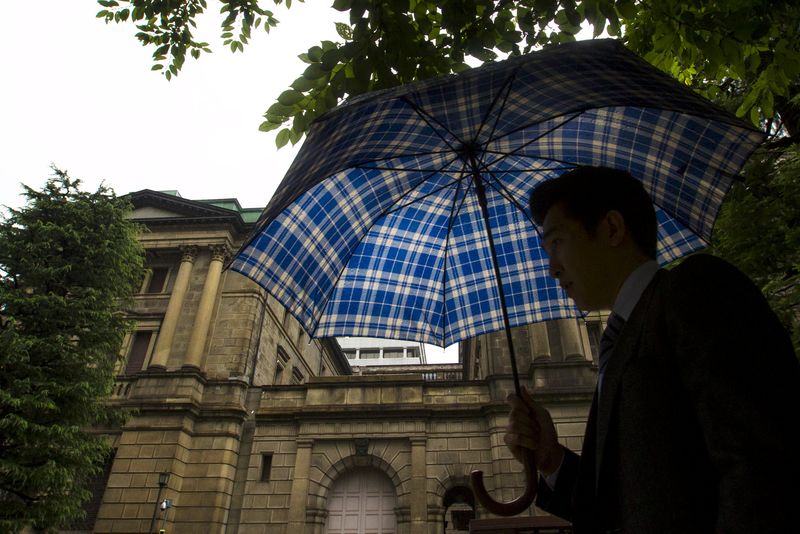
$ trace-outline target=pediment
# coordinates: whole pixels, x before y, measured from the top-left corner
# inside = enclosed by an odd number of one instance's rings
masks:
[[[207,202],[191,200],[183,198],[174,193],[155,191],[146,189],[125,195],[131,200],[134,208],[131,218],[145,224],[204,223],[231,223],[241,232],[247,225],[237,211],[213,205]]]
[[[185,217],[185,213],[180,213],[173,210],[169,210],[153,206],[143,205],[145,206],[135,208],[130,218],[137,220],[142,219],[161,219]]]

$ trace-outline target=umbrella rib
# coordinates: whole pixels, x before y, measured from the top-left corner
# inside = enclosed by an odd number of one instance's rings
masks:
[[[569,162],[562,162],[570,166],[566,167],[540,168],[515,168],[512,170],[496,170],[485,168],[481,169],[482,174],[492,174],[490,175],[505,174],[511,172],[536,172],[566,170],[573,169],[576,165]],[[435,172],[425,168],[407,168],[389,167],[367,166],[358,166],[359,169],[383,171],[394,172],[392,171],[407,172],[418,172],[422,173]],[[471,171],[463,170],[446,171],[450,174],[458,174],[469,175]],[[487,153],[502,154],[500,152],[486,151]]]
[[[457,188],[453,200],[453,208],[451,208],[450,218],[447,229],[444,248],[442,286],[442,303],[443,307],[442,314],[442,331],[443,333],[442,342],[444,346],[445,340],[444,334],[447,332],[446,326],[447,316],[447,297],[446,299],[447,275],[448,271],[447,266],[449,247],[450,234],[455,216],[459,213],[464,201],[466,197],[466,192],[457,209],[453,209],[458,201],[463,182],[459,180],[457,183]]]
[[[393,204],[396,205],[405,199],[418,188],[427,181],[428,177],[438,174],[445,174],[445,169],[457,160],[459,158],[455,157],[446,162],[441,168],[436,170],[421,169],[417,172],[429,173],[421,179],[417,185],[405,193]],[[444,189],[453,185],[452,183],[448,183],[410,202],[384,212],[384,216],[394,213],[412,204],[435,194]],[[455,183],[464,178],[453,179]],[[391,171],[396,169],[384,169]],[[415,171],[407,171],[411,173]]]
[[[438,193],[445,189],[452,187],[455,184],[460,184],[466,177],[461,177],[463,178],[454,179],[453,182],[449,183],[437,188],[426,194],[416,199],[410,201],[385,212],[384,215],[389,215],[394,213],[414,204],[415,203],[425,199]],[[403,198],[407,197],[414,190],[411,190],[403,196]]]
[[[407,154],[393,154],[383,157],[350,164],[344,170],[348,170],[352,168],[373,169],[369,165],[374,163],[399,159],[423,156],[443,154],[448,154],[452,153],[452,150],[433,150],[429,152],[411,152]],[[405,170],[403,169],[389,167],[374,167],[378,170]]]
[[[500,182],[495,180],[485,182],[496,191],[510,203],[516,207],[523,215],[527,219],[535,226],[535,224],[533,221],[527,214],[524,207],[519,204],[519,203],[504,186]]]
[[[487,110],[484,118],[481,122],[481,126],[476,133],[472,143],[475,143],[483,127],[486,123],[490,115],[502,93],[506,92],[502,98],[503,102],[500,107],[500,111],[504,110],[511,88],[514,79],[519,68],[515,68],[511,73],[495,96],[491,104]],[[488,139],[492,139],[500,119],[501,113],[497,113],[495,120],[490,133]],[[485,151],[481,151],[481,156],[480,167],[484,166],[482,161]]]
[[[470,184],[464,192],[456,209],[451,209],[450,218],[446,235],[444,263],[443,268],[444,272],[442,284],[442,294],[446,296],[447,274],[447,261],[448,257],[450,236],[453,228],[456,217],[459,215],[473,185],[473,180],[470,180]],[[453,200],[453,208],[458,201],[463,182],[459,181],[457,190]],[[446,307],[447,299],[443,297],[443,321],[447,321]],[[446,331],[444,323],[443,325],[443,331]],[[464,167],[466,167],[466,162],[463,162]]]
[[[437,136],[449,147],[451,151],[457,152],[458,149],[451,144],[432,123],[436,123],[441,129],[445,131],[458,141],[463,144],[463,141],[438,120],[426,112],[412,101],[405,95],[400,98],[401,100],[411,107]]]
[[[506,153],[492,152],[490,153],[497,153],[501,155],[498,159],[493,161],[493,164],[506,158],[516,154],[518,152],[531,144],[536,142],[580,116],[585,110],[580,110],[571,116],[571,117],[524,144],[511,151]],[[502,137],[507,137],[517,132],[526,128],[526,125],[508,133]],[[563,161],[551,158],[546,158],[548,160],[569,164],[572,162]],[[498,138],[496,139],[491,139],[492,142],[502,138]],[[484,153],[491,152],[484,149]]]

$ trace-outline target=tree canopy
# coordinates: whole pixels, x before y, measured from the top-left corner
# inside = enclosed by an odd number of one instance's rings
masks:
[[[350,24],[337,23],[340,42],[324,41],[299,55],[308,66],[267,110],[261,130],[280,129],[276,141],[279,146],[299,140],[313,120],[348,96],[469,68],[468,63],[481,63],[575,39],[582,26],[593,26],[595,37],[605,34],[622,40],[628,47],[657,66],[712,99],[724,91],[743,95],[736,113],[775,133],[798,133],[797,97],[800,74],[800,3],[793,0],[409,0],[334,0],[332,8],[349,13]],[[168,80],[179,73],[188,54],[196,58],[210,50],[207,43],[195,41],[192,29],[208,7],[206,0],[167,2],[160,0],[98,0],[102,7],[97,16],[109,22],[133,21],[138,27],[137,39],[153,49],[154,69],[163,71]],[[225,44],[233,51],[242,51],[256,29],[268,30],[278,23],[274,13],[264,8],[265,0],[218,0],[225,17],[220,31]],[[291,0],[273,0],[275,4],[291,5]]]
[[[462,71],[474,65],[574,40],[583,27],[592,27],[594,36],[609,36],[620,40],[631,50],[706,97],[724,105],[770,134],[766,145],[754,155],[741,183],[736,184],[715,229],[715,252],[743,268],[758,283],[793,334],[796,348],[800,354],[800,296],[797,289],[799,244],[796,230],[800,200],[797,144],[800,139],[800,1],[785,0],[334,0],[332,8],[349,14],[349,24],[337,23],[340,42],[323,41],[299,56],[308,65],[266,111],[260,130],[277,130],[276,145],[299,142],[313,120],[347,97],[420,79]],[[99,17],[109,22],[133,21],[139,29],[137,39],[153,49],[154,69],[163,71],[167,79],[179,73],[187,53],[196,58],[210,50],[208,44],[194,41],[191,28],[208,7],[205,0],[99,0]],[[256,29],[268,30],[278,23],[273,12],[264,9],[265,0],[218,0],[225,17],[220,36],[233,52],[242,51]],[[275,4],[291,7],[291,0],[273,0]]]
[[[137,240],[138,227],[126,218],[131,206],[104,186],[92,194],[79,190],[80,181],[71,179],[66,173],[54,168],[55,173],[40,192],[25,186],[26,205],[19,210],[11,209],[0,225],[0,532],[17,532],[26,526],[42,529],[65,526],[82,515],[82,504],[90,495],[84,484],[103,464],[111,447],[102,436],[89,432],[88,427],[107,427],[120,423],[123,415],[107,402],[112,389],[114,360],[129,325],[119,310],[141,282],[143,274],[143,252]]]

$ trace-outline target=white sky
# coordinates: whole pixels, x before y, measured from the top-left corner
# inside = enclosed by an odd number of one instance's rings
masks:
[[[296,56],[324,39],[339,41],[333,21],[346,21],[346,15],[329,8],[331,0],[294,1],[290,10],[267,1],[261,2],[282,22],[268,34],[258,30],[243,54],[223,48],[219,37],[219,2],[208,1],[208,14],[200,19],[195,38],[210,43],[214,52],[197,60],[188,57],[179,76],[167,82],[161,74],[150,70],[152,49],[142,47],[134,37],[136,30],[132,24],[108,25],[94,16],[101,7],[93,0],[38,0],[34,2],[10,1],[3,2],[3,30],[0,34],[0,205],[18,207],[22,204],[20,182],[39,190],[51,173],[51,163],[82,180],[85,188],[93,190],[103,181],[119,194],[145,189],[163,190],[176,189],[187,199],[238,198],[243,207],[265,207],[299,148],[288,146],[278,151],[274,143],[276,132],[262,133],[257,130],[264,112],[306,67]],[[444,354],[438,347],[427,346],[428,361],[456,361],[455,345]]]

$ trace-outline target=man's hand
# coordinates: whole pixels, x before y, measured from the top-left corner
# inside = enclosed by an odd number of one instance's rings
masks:
[[[511,407],[507,429],[504,441],[516,459],[522,462],[525,455],[525,449],[531,450],[538,470],[546,476],[551,474],[557,470],[561,464],[564,454],[563,450],[557,440],[556,430],[549,412],[533,400],[527,389],[522,387],[522,397],[512,394],[508,396],[507,401]]]

